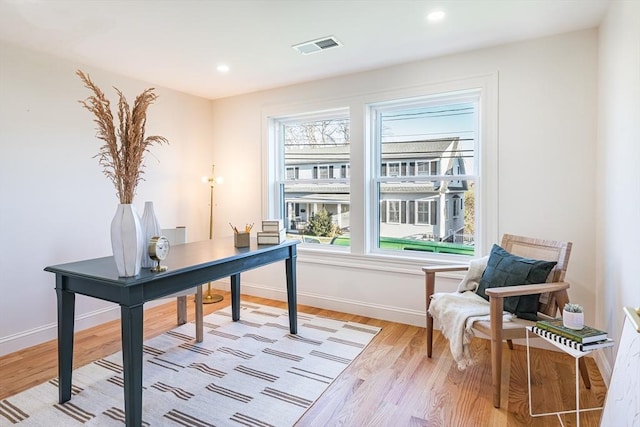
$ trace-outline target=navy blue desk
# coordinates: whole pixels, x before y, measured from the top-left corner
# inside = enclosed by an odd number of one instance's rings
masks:
[[[277,245],[257,245],[253,239],[249,248],[235,248],[231,237],[172,246],[167,258],[162,264],[168,267],[167,272],[153,273],[144,268],[138,276],[130,278],[119,278],[112,256],[46,267],[45,271],[56,273],[56,283],[58,322],[58,351],[59,403],[71,400],[75,302],[75,294],[86,295],[119,304],[121,309],[121,323],[126,424],[130,427],[140,426],[142,421],[142,360],[143,338],[143,306],[145,302],[160,298],[216,280],[226,277],[231,277],[232,318],[236,322],[240,317],[240,273],[255,268],[279,261],[285,260],[290,333],[297,334],[297,313],[296,274],[297,240],[287,241]],[[202,292],[200,287],[198,293],[201,299]],[[199,341],[202,336],[200,324]]]

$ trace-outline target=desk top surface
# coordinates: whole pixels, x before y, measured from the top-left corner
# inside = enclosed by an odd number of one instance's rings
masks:
[[[250,247],[242,248],[234,247],[233,237],[227,237],[176,245],[171,246],[168,256],[161,264],[168,267],[167,271],[155,273],[146,268],[142,269],[139,275],[132,277],[119,277],[114,260],[112,256],[61,264],[47,267],[43,270],[66,276],[82,277],[125,286],[151,281],[161,277],[167,277],[190,271],[213,266],[220,264],[270,253],[281,249],[288,250],[298,244],[299,240],[288,240],[276,245],[257,245],[256,239],[251,239]]]

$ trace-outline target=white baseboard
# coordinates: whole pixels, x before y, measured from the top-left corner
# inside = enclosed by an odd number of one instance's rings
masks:
[[[51,323],[42,326],[4,337],[0,338],[0,356],[49,341],[57,339],[57,323]],[[80,315],[75,318],[75,331],[77,331],[101,324],[119,318],[120,313],[119,306],[113,306],[104,308]]]
[[[0,356],[15,352],[29,347],[57,339],[57,322],[52,323],[4,337],[0,337]],[[99,325],[120,318],[120,310],[118,305],[113,304],[109,306],[80,315],[75,318],[75,332]],[[167,302],[165,298],[145,304],[145,308],[150,308]]]
[[[373,318],[411,325],[421,327],[425,327],[426,323],[425,311],[419,311],[362,301],[341,298],[331,295],[326,295],[297,291],[297,303],[299,304],[346,313],[355,314]],[[276,289],[244,281],[242,282],[241,293],[280,301],[287,301],[286,289]],[[212,282],[212,289],[225,290],[229,291],[229,283],[222,281]]]

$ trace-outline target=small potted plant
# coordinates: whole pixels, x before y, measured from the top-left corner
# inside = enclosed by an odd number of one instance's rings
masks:
[[[572,303],[566,303],[564,307],[562,316],[563,320],[563,325],[568,328],[572,329],[577,330],[583,329],[584,325],[584,317],[583,308],[581,305]]]

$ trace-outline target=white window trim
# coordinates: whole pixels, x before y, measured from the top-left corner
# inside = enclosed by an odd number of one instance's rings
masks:
[[[433,95],[441,93],[474,89],[480,89],[480,128],[477,132],[481,145],[476,162],[477,174],[482,177],[482,182],[476,186],[476,199],[484,201],[476,211],[476,258],[488,254],[493,243],[499,239],[498,181],[498,72],[427,84],[403,87],[376,92],[359,93],[340,98],[266,106],[262,112],[262,162],[263,166],[262,195],[262,212],[264,218],[277,216],[279,207],[269,203],[279,190],[275,184],[275,172],[282,166],[276,163],[274,168],[269,167],[270,159],[276,158],[270,123],[273,117],[302,116],[301,112],[310,111],[316,113],[343,110],[345,106],[349,108],[351,120],[351,154],[350,173],[351,193],[350,214],[359,219],[351,224],[351,248],[342,247],[326,248],[315,245],[299,245],[299,261],[331,265],[347,265],[354,268],[387,270],[390,260],[399,266],[398,271],[410,274],[422,274],[420,267],[429,264],[442,264],[465,261],[468,257],[457,255],[444,255],[437,258],[426,258],[420,254],[370,253],[371,234],[366,231],[378,222],[364,214],[371,202],[370,193],[376,189],[371,187],[368,191],[352,190],[368,187],[371,175],[370,164],[371,148],[363,144],[371,130],[365,124],[368,104],[407,98]]]

